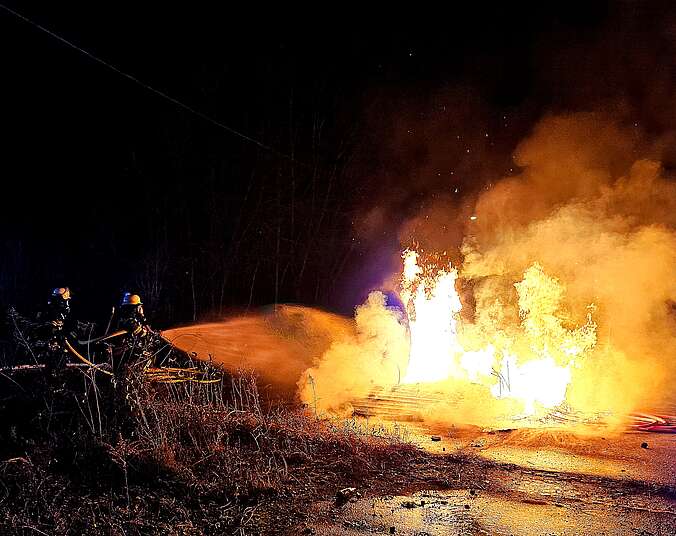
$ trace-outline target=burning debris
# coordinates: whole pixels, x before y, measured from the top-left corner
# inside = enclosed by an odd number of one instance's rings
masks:
[[[671,301],[676,293],[672,274],[676,271],[676,186],[665,177],[650,148],[643,144],[634,127],[630,129],[602,114],[574,114],[544,119],[514,153],[521,172],[511,174],[477,197],[461,243],[444,243],[445,216],[434,206],[404,228],[407,232],[418,233],[434,247],[422,245],[403,251],[401,270],[383,285],[397,293],[404,307],[394,307],[381,292],[374,292],[356,312],[357,335],[338,339],[300,383],[303,401],[329,412],[370,407],[364,400],[375,400],[410,383],[436,400],[418,403],[417,414],[432,422],[471,423],[493,427],[553,423],[571,427],[583,422],[603,422],[611,426],[641,426],[631,415],[645,407],[672,407],[668,378],[675,368],[669,356],[676,347]],[[647,426],[669,428],[670,410],[658,414]],[[451,263],[446,251],[458,251]],[[416,234],[401,239],[415,242]]]
[[[389,310],[377,293],[371,295],[366,309],[358,309],[358,325],[366,310],[375,319],[377,314],[370,308],[381,308],[383,318],[390,317],[390,324],[382,322],[378,325],[393,327],[401,333],[405,326],[410,338],[399,335],[389,340],[374,351],[382,353],[380,370],[385,370],[394,345],[398,343],[408,358],[399,376],[388,375],[393,383],[386,383],[386,376],[371,377],[372,385],[377,381],[381,388],[395,388],[400,385],[414,384],[425,393],[438,393],[435,399],[429,400],[425,412],[448,403],[449,386],[457,391],[460,383],[475,390],[475,402],[514,413],[502,415],[504,419],[520,416],[542,417],[543,413],[563,403],[573,367],[593,350],[596,343],[596,326],[590,312],[584,325],[570,329],[563,326],[564,313],[560,309],[565,287],[558,281],[546,274],[537,262],[525,272],[522,280],[514,284],[518,297],[520,329],[487,334],[477,331],[474,325],[465,326],[461,317],[462,303],[456,287],[458,271],[449,264],[440,267],[433,262],[419,264],[421,253],[407,249],[403,254],[403,264],[400,295],[406,311],[406,319],[396,318],[396,312]],[[417,395],[416,402],[423,403],[424,399]],[[463,404],[462,397],[456,403]]]
[[[404,254],[404,267],[402,279],[402,297],[408,311],[411,338],[410,359],[403,383],[442,382],[449,379],[463,380],[488,387],[494,397],[516,399],[523,403],[523,415],[537,414],[536,405],[547,410],[562,403],[571,377],[570,368],[594,348],[596,341],[596,327],[589,314],[586,325],[573,329],[564,328],[560,310],[563,288],[559,281],[546,275],[540,265],[535,263],[525,271],[522,281],[513,284],[517,291],[521,331],[502,332],[493,337],[471,329],[464,330],[460,316],[462,305],[455,284],[458,272],[454,268],[418,267],[419,253],[408,250]],[[478,350],[464,350],[465,343]]]

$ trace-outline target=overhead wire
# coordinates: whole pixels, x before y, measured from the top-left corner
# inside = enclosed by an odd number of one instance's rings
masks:
[[[1,3],[0,8],[21,20],[45,33],[55,39],[100,64],[160,97],[204,120],[216,126],[277,156],[305,167],[311,167],[310,165],[300,161],[290,155],[278,150],[273,147],[222,122],[192,107],[143,81],[135,76],[119,68],[33,20]]]

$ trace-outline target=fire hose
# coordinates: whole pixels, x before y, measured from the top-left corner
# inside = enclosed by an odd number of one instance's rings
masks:
[[[78,344],[82,345],[86,345],[101,342],[108,340],[127,334],[127,330],[120,330],[111,334],[87,340],[78,340]]]
[[[221,377],[204,379],[198,376],[206,373],[196,368],[162,367],[154,367],[144,370],[142,373],[147,381],[158,383],[182,383],[187,381],[204,384],[217,383],[221,381]],[[4,373],[13,373],[41,371],[48,367],[44,364],[26,364],[22,365],[0,367],[0,375],[4,375]],[[69,369],[91,368],[112,376],[111,372],[104,369],[99,365],[93,364],[88,359],[79,363],[68,363],[64,366]]]
[[[644,413],[633,413],[629,415],[630,422],[629,429],[637,431],[666,433],[676,433],[676,416],[670,415],[655,415]]]
[[[207,384],[220,382],[222,378],[203,378],[205,371],[200,370],[196,367],[147,367],[143,372],[146,380],[155,383],[178,383],[189,382]],[[94,369],[112,377],[113,373],[90,361],[78,352],[66,338],[65,345],[69,352],[85,364]],[[126,331],[121,331],[96,340],[99,341],[109,339],[126,333]]]
[[[217,383],[221,381],[221,378],[201,378],[198,376],[203,376],[205,372],[195,367],[184,368],[176,367],[149,367],[144,370],[145,377],[149,381],[157,383],[182,383],[187,381],[204,384]]]
[[[104,369],[90,361],[79,353],[71,344],[66,338],[65,343],[66,347],[70,353],[76,357],[81,361],[93,368],[110,376],[113,376],[113,373]]]

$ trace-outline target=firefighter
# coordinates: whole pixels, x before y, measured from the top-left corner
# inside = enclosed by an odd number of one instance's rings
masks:
[[[153,359],[154,333],[148,324],[143,308],[143,304],[140,296],[126,291],[123,296],[120,305],[118,321],[118,329],[124,333],[120,344],[116,345],[112,352],[115,422],[115,426],[120,430],[132,430],[135,416],[137,412],[138,397],[141,392],[142,379],[145,368],[150,365]]]
[[[71,299],[71,293],[69,287],[59,287],[52,289],[47,301],[47,305],[46,309],[38,314],[37,318],[38,322],[42,322],[52,324],[56,330],[62,330],[71,313],[70,301]]]
[[[126,292],[123,296],[120,307],[120,313],[118,325],[120,329],[125,330],[130,337],[142,337],[148,334],[150,330],[147,320],[144,313],[142,300],[139,295]]]
[[[115,350],[114,369],[125,369],[146,359],[152,352],[154,337],[154,332],[150,327],[144,313],[142,300],[139,295],[126,292],[122,298],[119,311],[118,328],[123,333],[122,344],[118,345]],[[126,371],[122,375],[126,375]]]
[[[33,333],[34,344],[47,369],[47,373],[51,375],[65,363],[67,351],[65,344],[65,338],[70,318],[71,309],[70,305],[71,295],[69,287],[57,287],[52,290],[48,298],[46,310],[37,315],[37,324]]]
[[[48,300],[48,315],[55,321],[63,323],[67,320],[71,312],[70,305],[71,295],[69,287],[59,287],[53,289]]]

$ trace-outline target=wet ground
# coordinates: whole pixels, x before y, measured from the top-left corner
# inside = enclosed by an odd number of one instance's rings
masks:
[[[406,496],[383,497],[364,499],[348,505],[330,521],[316,527],[316,534],[335,535],[346,534],[465,535],[483,534],[510,535],[582,535],[673,535],[676,528],[672,513],[668,513],[670,505],[652,501],[645,505],[633,499],[629,505],[626,500],[614,500],[608,497],[597,498],[596,489],[583,494],[574,487],[550,483],[550,494],[476,492],[472,495],[467,491],[425,491]],[[538,481],[535,487],[541,487],[543,483]]]
[[[379,391],[352,403],[355,413],[371,420],[373,415],[404,423],[406,438],[434,455],[421,463],[411,462],[410,477],[390,483],[385,477],[360,489],[360,483],[345,481],[344,487],[356,486],[345,501],[319,500],[310,505],[311,514],[287,534],[344,535],[389,534],[418,535],[616,535],[651,536],[676,534],[676,434],[613,432],[581,427],[577,433],[555,428],[495,430],[467,427],[463,428],[416,423],[421,406],[437,401],[434,395],[409,385],[390,391]],[[335,327],[334,318],[310,317],[305,312],[289,308],[271,324],[267,316],[222,324],[175,331],[189,352],[203,348],[220,348],[219,360],[233,367],[246,355],[258,355],[258,369],[274,371],[269,378],[281,392],[295,393],[298,374],[312,361],[311,356],[321,354]],[[305,330],[310,319],[318,346],[309,349],[296,347],[294,335],[282,349],[277,336],[280,325],[292,335]],[[241,346],[240,334],[247,329],[257,347]],[[663,411],[664,415],[676,413],[676,403]],[[304,359],[279,359],[279,352]],[[277,363],[286,363],[289,370],[280,371]],[[302,312],[302,322],[295,321]]]
[[[433,454],[438,467],[425,469],[432,476],[428,490],[418,477],[410,489],[399,489],[388,495],[368,490],[356,490],[355,496],[343,505],[328,501],[315,504],[315,520],[303,527],[307,534],[339,535],[376,534],[443,535],[495,534],[500,535],[676,535],[676,435],[647,433],[583,434],[554,429],[489,431],[473,428],[456,429],[430,428],[420,425],[409,425],[410,439]]]
[[[582,429],[578,432],[555,429],[523,429],[505,430],[457,429],[430,428],[420,425],[410,425],[412,441],[429,451],[441,454],[466,454],[497,463],[544,471],[563,472],[622,480],[631,480],[676,486],[676,434],[664,434],[631,432],[591,431]],[[434,434],[441,441],[431,441]]]

